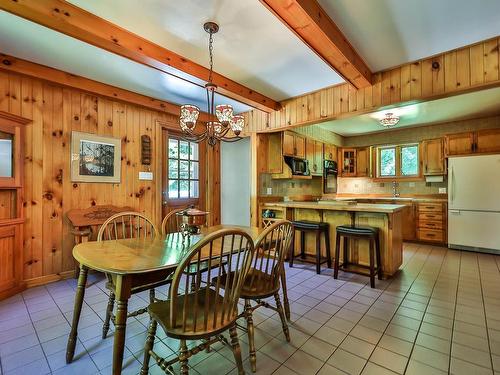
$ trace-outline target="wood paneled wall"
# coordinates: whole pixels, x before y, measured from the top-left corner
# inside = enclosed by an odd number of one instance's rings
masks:
[[[151,138],[154,151],[157,156],[161,137],[161,130],[158,121],[176,128],[177,117],[135,105],[89,94],[83,91],[65,87],[13,73],[0,70],[0,109],[32,120],[26,129],[25,150],[25,175],[24,212],[26,220],[24,234],[24,279],[47,278],[73,269],[73,258],[71,253],[74,241],[73,237],[69,232],[70,226],[64,214],[72,208],[84,208],[94,205],[107,204],[131,206],[158,221],[161,216],[161,178],[160,157],[153,158],[151,168],[155,175],[155,181],[138,181],[138,173],[144,169],[140,161],[140,136],[147,133]],[[71,134],[73,130],[122,138],[122,180],[120,184],[88,183],[73,183],[70,179],[70,150]],[[212,162],[219,162],[212,157]]]
[[[359,90],[346,83],[327,88],[298,97],[283,101],[281,110],[270,113],[254,110],[244,113],[250,132],[265,132],[303,125],[307,125],[343,117],[374,111],[381,107],[413,101],[423,101],[500,85],[499,66],[499,38],[494,38],[479,43],[410,63],[386,71],[374,73],[372,86]]]

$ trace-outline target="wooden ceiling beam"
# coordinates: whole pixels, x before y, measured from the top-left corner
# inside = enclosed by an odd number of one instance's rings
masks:
[[[369,87],[372,81],[372,73],[364,61],[358,54],[340,30],[316,0],[259,0],[321,58],[345,79],[358,89]]]
[[[72,88],[79,89],[97,95],[103,96],[108,98],[138,105],[154,110],[179,116],[180,112],[180,106],[169,102],[156,99],[96,81],[59,70],[0,53],[0,70],[17,73],[51,82]],[[208,121],[209,117],[207,113],[202,112],[200,115],[200,121]]]
[[[108,51],[166,73],[171,74],[170,66],[203,81],[207,81],[209,73],[208,69],[174,52],[162,47],[78,7],[63,0],[46,0],[40,1],[18,0],[0,1],[0,8],[13,14]],[[217,92],[222,95],[266,112],[269,112],[280,109],[280,103],[232,80],[220,74],[213,72],[213,81],[218,87]]]

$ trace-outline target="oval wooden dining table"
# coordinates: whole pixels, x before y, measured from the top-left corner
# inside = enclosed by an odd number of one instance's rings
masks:
[[[79,244],[73,248],[73,255],[80,265],[80,269],[75,297],[74,310],[71,329],[67,344],[66,363],[72,362],[74,356],[77,339],[78,325],[84,299],[85,289],[89,269],[106,273],[111,275],[116,286],[116,307],[113,354],[113,375],[121,374],[125,342],[125,337],[128,301],[133,287],[163,280],[172,274],[191,246],[195,244],[208,234],[221,229],[239,229],[249,234],[255,242],[264,229],[256,227],[248,227],[220,225],[202,229],[200,234],[191,236],[189,240],[185,241],[180,233],[172,233],[162,238],[152,239],[130,239],[96,242],[87,242]],[[287,316],[289,319],[289,305],[286,293],[286,287],[284,284],[284,303]],[[285,283],[285,277],[283,273],[282,283]]]

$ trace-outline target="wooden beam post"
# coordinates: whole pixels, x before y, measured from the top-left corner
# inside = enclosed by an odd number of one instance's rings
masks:
[[[366,64],[351,45],[336,25],[322,8],[316,0],[259,0],[272,12],[292,31],[321,58],[341,75],[345,79],[358,89],[360,89],[370,86],[372,81],[372,73]]]

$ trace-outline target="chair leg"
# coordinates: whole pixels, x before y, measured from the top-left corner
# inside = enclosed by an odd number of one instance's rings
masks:
[[[144,354],[144,358],[142,367],[141,371],[141,375],[148,375],[150,356],[151,358],[150,351],[153,349],[156,332],[157,328],[157,324],[156,320],[152,319],[151,319],[148,331],[148,335],[145,343]]]
[[[149,292],[149,297],[150,303],[154,303],[155,301],[155,289],[150,289]]]
[[[289,252],[289,267],[292,268],[293,266],[294,257],[295,251],[295,234],[293,234],[291,242],[291,244]],[[292,232],[295,233],[295,231]]]
[[[248,338],[249,346],[249,356],[252,372],[256,372],[256,352],[254,338],[254,328],[250,300],[245,300],[245,316],[247,323]]]
[[[324,233],[325,239],[325,243],[327,260],[327,264],[328,268],[332,268],[331,253],[330,245],[330,241],[329,230],[327,229]]]
[[[347,265],[349,262],[349,258],[348,254],[349,250],[349,238],[344,236],[343,247],[343,265]]]
[[[340,243],[341,237],[339,233],[337,233],[336,236],[335,254],[334,265],[334,279],[337,279],[338,277],[339,264],[340,250]]]
[[[379,238],[378,234],[375,238],[376,244],[375,242],[376,255],[377,263],[377,267],[378,279],[381,280],[382,280],[382,267],[381,260],[380,245]]]
[[[279,314],[282,325],[283,332],[285,336],[287,341],[290,342],[290,336],[289,331],[282,304],[281,303],[279,293],[275,293],[274,297],[275,297],[276,306]]]
[[[316,234],[316,273],[319,274],[321,273],[321,248],[320,231],[317,231]]]
[[[238,372],[239,375],[244,375],[245,373],[243,366],[241,351],[241,346],[240,348],[237,332],[236,325],[235,325],[230,328],[229,332],[230,332],[231,343],[236,364],[237,364]]]
[[[188,360],[188,349],[186,344],[186,340],[180,340],[180,356],[179,354],[180,370],[182,375],[188,375],[189,373]]]
[[[374,246],[373,239],[369,239],[369,250],[370,266],[369,264],[370,270],[370,284],[371,288],[375,288],[375,264],[374,266],[375,261]]]
[[[304,231],[300,231],[300,235],[301,249],[300,248],[301,254],[301,259],[305,259],[305,233]]]
[[[290,306],[288,297],[287,293],[286,278],[285,268],[283,266],[280,277],[281,279],[281,286],[283,293],[283,301],[286,319],[290,321],[290,316],[291,318],[290,311]]]
[[[106,339],[110,326],[110,324],[111,316],[113,312],[115,300],[115,296],[114,292],[110,291],[106,313],[106,315],[102,330],[102,339]]]

